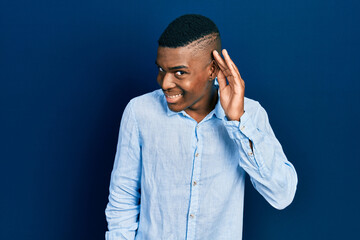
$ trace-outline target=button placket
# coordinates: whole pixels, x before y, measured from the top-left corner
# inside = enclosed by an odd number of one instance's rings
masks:
[[[202,144],[201,137],[199,133],[199,125],[197,124],[194,129],[196,138],[195,147],[193,158],[193,165],[191,181],[190,190],[190,202],[188,216],[188,221],[187,225],[188,225],[187,239],[194,239],[195,235],[196,227],[196,218],[195,218],[198,211],[199,205],[199,186],[198,181],[200,180],[201,168],[201,158]]]

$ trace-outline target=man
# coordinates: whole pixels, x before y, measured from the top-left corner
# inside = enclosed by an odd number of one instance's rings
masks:
[[[108,240],[120,239],[155,240],[199,239],[203,240],[234,239],[242,239],[242,230],[245,174],[248,173],[255,189],[274,207],[281,210],[292,202],[296,190],[297,176],[294,168],[286,157],[270,126],[266,112],[258,102],[244,97],[245,86],[238,70],[226,50],[222,51],[224,58],[220,57],[221,47],[220,34],[215,24],[208,18],[198,15],[185,15],[173,20],[160,37],[156,63],[159,69],[157,80],[161,89],[133,99],[128,104],[123,114],[114,166],[111,179],[109,201],[106,210],[109,231],[105,233]]]

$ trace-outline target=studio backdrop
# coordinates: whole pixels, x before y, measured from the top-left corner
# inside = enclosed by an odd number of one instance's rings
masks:
[[[38,240],[103,239],[106,229],[104,210],[107,204],[108,190],[122,112],[131,98],[160,88],[156,82],[157,68],[155,63],[158,38],[169,22],[184,13],[198,13],[209,17],[218,25],[223,43],[237,65],[246,84],[245,96],[258,101],[267,110],[272,127],[286,154],[297,170],[299,181],[295,199],[289,207],[280,211],[273,208],[255,191],[248,178],[246,184],[243,239],[250,240],[354,239],[358,234],[360,173],[359,121],[360,59],[360,8],[359,1],[339,0],[288,1],[284,0],[234,1],[119,1],[81,0],[49,1],[0,0],[0,7],[0,158],[1,162],[0,179],[1,186],[0,209],[0,239],[34,239]]]

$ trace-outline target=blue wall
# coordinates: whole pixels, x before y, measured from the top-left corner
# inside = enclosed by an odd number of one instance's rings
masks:
[[[301,1],[276,0],[242,1],[164,1],[105,1],[95,0],[79,1],[0,0],[0,118],[1,158],[0,177],[1,188],[0,209],[0,239],[103,239],[106,226],[104,211],[107,201],[109,180],[115,153],[119,124],[124,107],[131,98],[157,88],[155,60],[158,37],[170,21],[185,13],[200,13],[213,19],[221,31],[223,43],[238,66],[246,84],[246,96],[258,100],[268,112],[272,126],[289,159],[297,168],[299,179],[298,191],[293,204],[283,211],[274,210],[248,183],[246,190],[244,240],[317,239],[351,239],[358,232],[360,173],[359,121],[360,85],[360,1],[323,0]]]

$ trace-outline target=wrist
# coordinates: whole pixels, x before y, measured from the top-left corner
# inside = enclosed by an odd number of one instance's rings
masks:
[[[226,115],[226,117],[228,120],[229,121],[238,121],[240,122],[241,117],[242,117],[245,112],[245,110],[244,112],[243,110],[241,114],[231,115]]]

